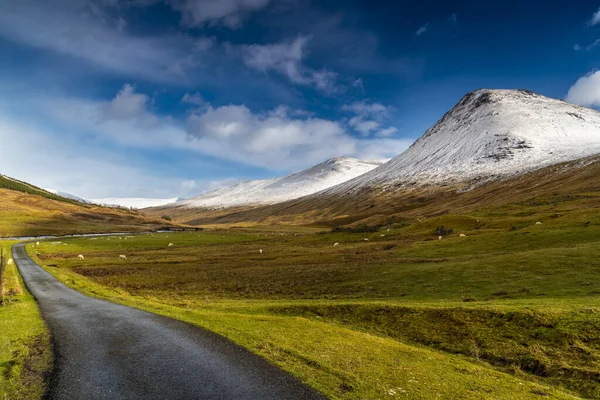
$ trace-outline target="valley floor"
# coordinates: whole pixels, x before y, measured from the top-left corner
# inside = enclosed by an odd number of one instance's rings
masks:
[[[320,232],[316,229],[283,227],[251,228],[132,236],[74,239],[30,245],[28,250],[37,261],[60,280],[82,292],[197,324],[226,336],[295,375],[332,398],[349,399],[405,398],[418,399],[445,398],[499,399],[532,398],[600,398],[600,222],[597,202],[576,197],[552,204],[517,204],[470,213],[402,221],[373,232]],[[454,229],[439,240],[436,228]]]

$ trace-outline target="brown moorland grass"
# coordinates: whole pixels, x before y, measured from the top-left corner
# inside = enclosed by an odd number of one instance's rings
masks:
[[[403,217],[382,227],[378,232],[353,233],[279,227],[275,230],[243,227],[197,233],[160,234],[125,237],[75,239],[56,245],[46,243],[28,250],[39,253],[36,259],[58,278],[86,293],[185,320],[221,333],[291,372],[333,398],[539,398],[600,397],[600,240],[600,197],[598,191],[587,191],[536,197],[500,206],[487,206],[468,212],[416,218]],[[452,228],[454,232],[438,240],[436,227]],[[85,262],[78,261],[76,255],[85,254]],[[128,260],[119,260],[118,254],[127,254]]]
[[[59,201],[39,195],[26,193],[8,189],[0,189],[0,237],[74,234],[81,233],[94,233],[124,231],[142,231],[155,229],[162,226],[171,225],[168,221],[144,217],[133,211],[116,209]]]

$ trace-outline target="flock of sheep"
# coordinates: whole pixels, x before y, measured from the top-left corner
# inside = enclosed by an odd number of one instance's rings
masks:
[[[85,256],[83,254],[79,254],[77,259],[82,261],[85,260]],[[127,256],[123,254],[119,255],[119,259],[127,260]],[[12,265],[14,261],[13,262],[13,258],[8,260],[8,265]],[[341,244],[338,242],[336,242],[332,245],[335,247],[339,246]],[[534,224],[537,226],[543,225],[539,221]],[[263,249],[258,249],[259,254],[263,254]],[[173,247],[174,245],[173,243],[169,243],[167,247]],[[367,238],[364,238],[363,241],[367,242],[371,241]],[[444,236],[439,236],[437,240],[442,240]],[[466,237],[466,234],[460,234],[459,237]],[[51,244],[59,244],[62,242],[54,242]],[[381,234],[380,237],[385,237],[385,234]],[[36,246],[40,244],[40,242],[36,242]],[[391,229],[387,229],[388,233]],[[127,240],[128,236],[124,239]],[[123,239],[120,236],[119,239]],[[106,239],[110,241],[110,238]]]

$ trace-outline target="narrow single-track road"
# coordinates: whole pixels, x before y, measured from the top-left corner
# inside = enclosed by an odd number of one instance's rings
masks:
[[[261,358],[222,337],[203,329],[175,320],[114,303],[88,297],[63,285],[29,258],[22,243],[13,246],[13,256],[27,287],[36,299],[53,336],[55,364],[47,398],[52,399],[128,399],[187,399],[232,399],[282,400],[325,399],[322,395]]]

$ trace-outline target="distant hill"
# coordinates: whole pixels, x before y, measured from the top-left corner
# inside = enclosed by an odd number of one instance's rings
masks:
[[[113,209],[84,203],[75,199],[64,197],[21,181],[0,174],[0,237],[51,235],[86,233],[147,231],[170,225],[167,221],[143,216],[133,211]]]

